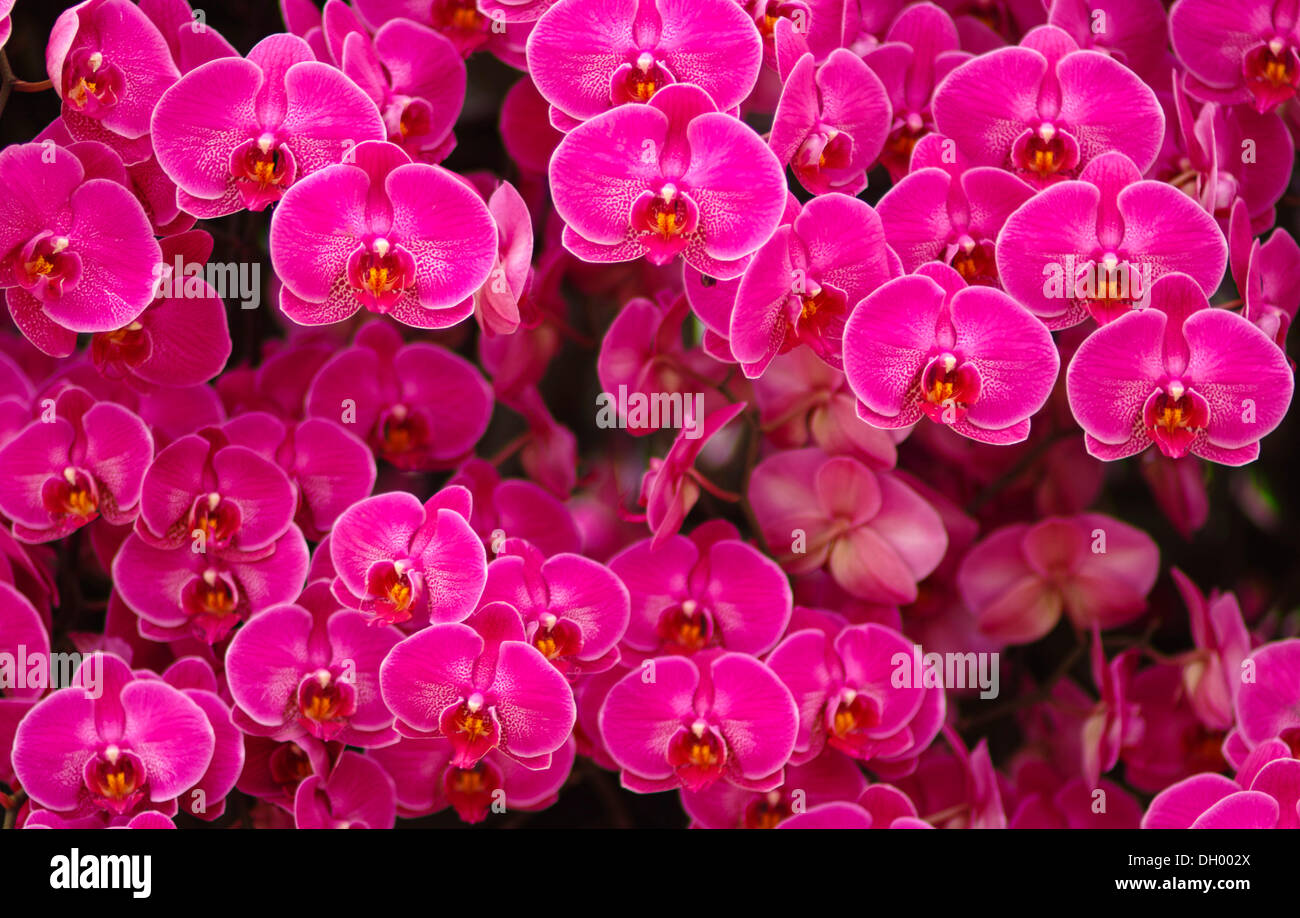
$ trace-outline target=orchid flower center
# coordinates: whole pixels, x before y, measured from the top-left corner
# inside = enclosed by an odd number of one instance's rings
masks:
[[[714,626],[711,616],[692,599],[686,599],[679,605],[666,609],[661,615],[657,628],[657,632],[662,641],[688,653],[693,653],[707,647],[714,639]]]
[[[742,827],[750,829],[772,829],[793,814],[792,807],[779,790],[773,790],[765,795],[757,797],[746,806],[742,819]]]
[[[823,169],[842,169],[847,167],[851,159],[853,146],[852,135],[829,126],[821,126],[813,130],[801,145],[794,158],[793,163],[796,171],[805,174],[814,174]]]
[[[303,780],[313,774],[313,768],[309,757],[296,743],[287,742],[282,744],[271,753],[268,764],[272,780],[278,785],[290,791],[294,790]]]
[[[379,236],[368,245],[359,246],[349,258],[347,273],[348,280],[359,300],[369,309],[382,314],[388,312],[407,291],[415,285],[415,260],[406,248]]]
[[[85,766],[83,774],[84,783],[93,796],[96,805],[116,814],[120,815],[133,809],[143,796],[143,788],[146,782],[145,767],[138,756],[111,744]]]
[[[1049,120],[1045,120],[1035,129],[1027,130],[1013,142],[1011,153],[1011,166],[1029,181],[1041,183],[1067,177],[1079,166],[1080,152],[1078,142],[1068,131]]]
[[[500,772],[487,761],[480,761],[468,768],[449,767],[443,777],[443,788],[447,798],[463,821],[472,824],[484,820],[502,785]]]
[[[1076,281],[1076,289],[1089,311],[1100,324],[1105,324],[1132,310],[1134,304],[1143,299],[1149,276],[1149,266],[1145,279],[1137,266],[1119,259],[1116,254],[1108,252],[1097,261],[1090,262],[1081,267],[1085,277]]]
[[[45,509],[55,516],[75,517],[88,521],[98,515],[99,503],[97,487],[92,477],[85,471],[69,466],[64,469],[62,475],[48,479],[42,487],[42,503]]]
[[[850,688],[844,688],[835,703],[827,708],[825,725],[828,733],[828,743],[853,755],[860,746],[870,741],[864,733],[880,724],[880,704],[869,695]]]
[[[905,124],[888,139],[886,146],[888,153],[899,160],[908,161],[916,145],[925,132],[914,132]]]
[[[456,728],[458,733],[463,735],[466,740],[471,742],[490,735],[492,731],[491,718],[487,713],[482,711],[476,712],[470,710],[467,705],[462,711],[456,722]]]
[[[432,109],[428,102],[419,98],[400,97],[386,112],[389,140],[400,143],[410,137],[422,137],[430,132],[432,117]]]
[[[667,264],[682,251],[699,228],[699,208],[689,195],[671,182],[666,182],[657,189],[644,191],[632,205],[630,216],[631,230],[640,243],[645,246],[647,259],[657,265]]]
[[[1185,455],[1198,434],[1209,425],[1209,403],[1194,390],[1176,380],[1168,383],[1148,398],[1144,406],[1144,427],[1165,456],[1172,458],[1180,458]]]
[[[263,210],[269,204],[278,200],[296,177],[296,162],[291,151],[269,132],[240,144],[231,154],[230,171],[235,180],[235,186],[245,206],[251,210]]]
[[[262,190],[269,186],[281,184],[285,176],[286,161],[279,146],[260,141],[259,144],[248,149],[243,157],[246,170],[245,178],[256,183]]]
[[[64,98],[79,111],[90,115],[115,105],[122,85],[122,75],[119,69],[105,60],[103,53],[83,48],[71,54],[64,84]]]
[[[1277,88],[1296,86],[1298,73],[1295,51],[1279,40],[1258,48],[1254,53],[1248,53],[1246,61],[1246,74],[1249,79],[1258,82],[1263,82]]]
[[[554,661],[561,658],[575,655],[581,651],[581,632],[577,625],[571,621],[558,619],[554,614],[544,613],[539,620],[531,643],[549,660]]]
[[[432,16],[435,26],[463,31],[481,31],[485,25],[485,18],[479,13],[475,0],[433,0]]]
[[[430,428],[423,411],[412,411],[404,404],[399,403],[388,408],[382,415],[377,426],[378,444],[381,455],[390,462],[401,465],[402,457],[417,456],[430,441]]]
[[[347,682],[337,679],[329,669],[322,668],[304,678],[298,689],[297,702],[299,722],[318,739],[329,740],[342,731],[348,718],[354,714],[356,709],[356,694],[354,686]]]
[[[727,757],[725,744],[717,730],[701,718],[694,721],[689,728],[681,728],[669,742],[668,761],[674,768],[688,790],[699,790],[711,784],[722,774]]]
[[[1254,97],[1258,109],[1262,112],[1271,110],[1293,97],[1300,86],[1300,58],[1295,47],[1282,38],[1276,38],[1266,44],[1262,43],[1243,55],[1242,68],[1247,87]]]
[[[682,235],[686,232],[689,219],[688,206],[685,197],[679,194],[674,185],[666,184],[651,200],[645,220],[645,231],[656,234],[666,241]]]
[[[117,330],[96,334],[92,337],[91,348],[92,360],[101,371],[108,370],[118,371],[118,376],[122,375],[121,368],[138,366],[152,355],[152,345],[148,334],[140,322],[135,321]]]
[[[954,268],[968,284],[994,285],[998,277],[993,244],[987,241],[981,242],[965,237],[949,261],[950,266]]]
[[[658,90],[672,80],[657,62],[653,54],[647,51],[638,55],[625,79],[623,88],[629,102],[648,102]]]
[[[17,283],[33,295],[41,299],[54,299],[76,286],[81,274],[81,259],[69,249],[70,241],[68,237],[49,233],[40,233],[16,252],[11,263],[15,270]]]
[[[196,499],[190,513],[189,528],[190,533],[197,531],[204,533],[206,547],[219,550],[229,547],[241,526],[242,516],[238,505],[215,492],[211,492]]]
[[[492,749],[498,745],[501,737],[500,727],[489,699],[479,692],[475,691],[445,709],[439,720],[439,730],[450,742],[454,751],[450,762],[452,766],[463,769],[471,769]]]
[[[193,579],[182,590],[182,606],[189,616],[195,629],[211,644],[225,637],[235,626],[240,618],[236,611],[240,602],[232,584],[214,568],[208,568],[201,576]]]
[[[1043,177],[1054,175],[1063,168],[1065,156],[1064,145],[1061,139],[1055,136],[1045,140],[1039,136],[1034,136],[1028,141],[1026,166],[1028,170],[1034,172]]]
[[[800,289],[792,290],[786,306],[785,334],[777,353],[786,353],[803,343],[807,344],[814,352],[823,357],[838,350],[837,345],[848,310],[847,297],[835,287],[821,285],[814,278],[802,277]]]
[[[922,372],[920,386],[922,400],[920,407],[927,417],[938,423],[952,424],[965,418],[970,406],[978,400],[980,393],[979,372],[955,354],[945,351],[930,360]]]
[[[395,561],[381,561],[373,565],[367,575],[367,595],[371,600],[365,604],[375,617],[374,623],[393,624],[408,620],[420,594],[420,584],[413,562],[404,559]]]

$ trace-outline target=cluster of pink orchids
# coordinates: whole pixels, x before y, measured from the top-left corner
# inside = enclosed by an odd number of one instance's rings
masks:
[[[0,285],[14,329],[0,337],[0,780],[6,827],[282,826],[383,828],[448,809],[467,824],[550,807],[578,782],[616,782],[631,794],[674,794],[694,827],[1300,827],[1300,629],[1247,583],[1173,565],[1132,515],[1145,496],[1168,542],[1210,530],[1209,470],[1252,463],[1291,405],[1294,367],[1283,348],[1300,300],[1300,245],[1275,223],[1300,139],[1300,10],[1294,0],[940,0],[334,0],[280,0],[285,29],[240,52],[184,0],[86,0],[58,16],[43,51],[59,114],[38,136],[0,149]],[[455,136],[469,88],[497,119],[507,178],[481,170]],[[227,281],[265,266],[271,333],[250,340]],[[495,102],[470,80],[488,54],[523,75]],[[14,0],[0,0],[0,45],[43,39],[9,28]],[[1120,498],[1105,486],[1127,467],[1138,486]]]

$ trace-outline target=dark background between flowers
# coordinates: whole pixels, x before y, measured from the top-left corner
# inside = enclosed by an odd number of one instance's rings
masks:
[[[1144,528],[1159,544],[1164,572],[1153,591],[1149,616],[1107,636],[1123,643],[1147,635],[1152,648],[1174,653],[1190,647],[1185,610],[1166,572],[1170,565],[1181,567],[1203,589],[1236,589],[1252,628],[1267,616],[1279,617],[1278,635],[1300,635],[1300,413],[1294,405],[1287,418],[1262,444],[1261,459],[1241,470],[1212,465],[1208,485],[1212,509],[1207,524],[1190,540],[1182,539],[1156,506],[1134,459],[1109,465],[1105,489],[1093,508]],[[595,423],[596,347],[621,304],[568,291],[570,325],[592,345],[568,341],[552,364],[542,388],[551,411],[579,437],[580,477],[612,451],[635,450],[642,456],[663,455],[668,443],[661,435],[632,443],[626,432],[598,430]],[[615,776],[580,758],[556,805],[542,812],[496,815],[475,827],[682,827],[687,823],[676,794],[635,795],[621,789]],[[1071,676],[1090,687],[1086,658],[1064,622],[1050,636],[1027,647],[1004,651],[1001,698],[991,702],[961,702],[963,736],[970,745],[987,735],[997,766],[1018,743],[1014,713],[1023,697],[1012,674],[1027,672],[1043,680],[1072,658]],[[269,289],[272,274],[267,249],[268,212],[242,213],[197,224],[214,235],[214,261],[261,262],[262,306],[249,311],[227,301],[234,350],[228,368],[258,363],[263,341],[283,334]],[[485,170],[512,181],[517,174],[501,143],[496,124],[505,91],[522,75],[484,53],[470,58],[467,99],[456,129],[457,147],[444,165],[459,172]],[[55,614],[55,649],[68,649],[66,631],[99,629],[110,584],[86,559],[88,547],[80,532],[59,544],[59,586],[64,605]],[[44,47],[55,18],[73,2],[21,0],[12,13],[13,33],[4,50],[15,78],[34,82],[45,78]],[[268,34],[285,30],[275,0],[198,0],[209,22],[243,54]],[[60,112],[55,92],[11,93],[0,117],[0,147],[30,141]],[[477,453],[488,457],[523,432],[523,424],[514,413],[499,407]],[[182,814],[177,821],[184,828],[249,826],[248,799],[237,791],[231,795],[226,815],[210,825]],[[705,494],[684,529],[707,517],[727,516],[752,537],[742,513]],[[381,471],[381,478],[425,497],[444,481],[447,475],[395,475]],[[436,340],[474,360],[477,329],[469,320]],[[1278,226],[1296,235],[1300,187],[1294,178],[1279,208]],[[399,828],[463,826],[452,810],[417,820],[399,820]],[[878,168],[864,197],[873,205],[889,187],[888,175]],[[738,489],[743,479],[738,462],[715,478],[722,487]],[[523,474],[515,458],[500,467],[506,476]],[[1217,300],[1236,297],[1229,279]]]

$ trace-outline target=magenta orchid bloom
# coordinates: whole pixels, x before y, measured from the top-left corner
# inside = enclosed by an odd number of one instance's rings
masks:
[[[536,18],[531,12],[511,14],[508,9],[522,5],[516,0],[357,0],[354,4],[357,13],[371,29],[377,30],[392,20],[406,19],[432,28],[450,40],[462,56],[467,57],[479,50],[487,50],[515,69],[526,70],[524,45]],[[530,6],[539,6],[548,0],[523,0]]]
[[[348,750],[343,752],[334,768],[327,776],[315,775],[308,776],[298,785],[294,802],[294,826],[301,829],[392,829],[396,818],[396,788],[392,778],[374,758]]]
[[[786,766],[783,785],[768,792],[755,792],[724,782],[716,782],[701,791],[680,791],[683,807],[691,818],[693,827],[713,829],[729,829],[740,828],[761,829],[777,827],[797,815],[837,801],[857,799],[867,788],[867,780],[852,759],[833,749],[805,764]]]
[[[541,770],[552,766],[552,754],[563,748],[577,716],[573,695],[563,675],[549,663],[541,651],[526,640],[524,626],[517,612],[509,604],[493,601],[462,623],[434,624],[399,643],[381,665],[380,682],[384,701],[398,719],[398,731],[409,736],[442,736],[453,748],[450,764],[461,769],[472,769],[494,748],[530,769]]]
[[[946,139],[932,133],[921,139],[912,152],[911,169],[880,201],[877,207],[889,247],[896,252],[906,272],[914,272],[925,263],[938,260],[956,269],[968,284],[1000,286],[996,260],[996,241],[1009,216],[1035,194],[1032,185],[999,168],[972,165],[962,156],[944,157]]]
[[[1211,100],[1229,103],[1252,101],[1259,112],[1271,111],[1294,97],[1300,84],[1300,17],[1293,6],[1262,0],[1242,0],[1228,4],[1215,3],[1210,0],[1179,0],[1169,16],[1169,31],[1175,53],[1191,75],[1196,78],[1195,93]]]
[[[679,297],[666,308],[648,299],[636,298],[625,303],[606,331],[602,340],[596,367],[602,391],[614,397],[612,406],[620,423],[631,436],[644,436],[678,422],[695,423],[698,419],[685,417],[689,406],[697,405],[694,399],[700,378],[722,381],[719,364],[701,350],[685,348],[682,343],[682,325],[689,317],[686,298]],[[633,405],[652,406],[666,397],[671,401],[658,403],[670,406],[680,400],[683,416],[677,420],[672,410],[634,410]],[[719,394],[706,390],[701,404],[707,414],[722,406]],[[714,288],[738,285],[735,280],[715,282]],[[698,272],[687,270],[687,274],[700,278]]]
[[[1002,48],[973,58],[953,70],[937,89],[932,106],[937,130],[954,141],[958,150],[976,164],[1006,168],[1038,186],[1073,177],[1095,157],[1112,150],[1126,154],[1143,172],[1154,163],[1164,135],[1165,117],[1154,92],[1121,63],[1095,52],[1081,50],[1067,33],[1052,25],[1033,29],[1017,47]]]
[[[400,146],[416,161],[438,163],[451,153],[456,142],[452,129],[464,101],[467,77],[463,58],[449,39],[425,26],[406,19],[399,19],[384,24],[372,37],[360,31],[347,33],[343,44],[340,62],[341,70],[370,96],[381,112],[389,141]]]
[[[482,544],[469,525],[470,494],[462,488],[450,487],[440,492],[424,504],[405,491],[382,494],[356,503],[339,517],[331,535],[330,554],[337,575],[333,587],[335,596],[344,604],[368,614],[375,625],[409,622],[413,624],[461,622],[474,610],[486,583],[486,557]]]
[[[866,298],[851,315],[844,331],[845,376],[859,401],[858,415],[869,424],[884,428],[908,428],[924,416],[976,441],[999,444],[1017,443],[1029,437],[1030,417],[1046,404],[1059,371],[1059,356],[1047,328],[1010,296],[990,287],[966,287],[956,271],[941,265],[931,265],[918,274],[893,280]]]
[[[178,660],[164,670],[161,677],[164,682],[180,691],[203,710],[213,731],[215,743],[209,766],[197,783],[178,798],[180,809],[199,819],[210,822],[222,817],[226,808],[226,798],[234,788],[245,764],[245,735],[232,721],[230,703],[223,698],[216,674],[208,660],[189,655]],[[153,677],[151,670],[136,671],[136,677]]]
[[[301,591],[308,567],[308,548],[302,532],[292,523],[280,536],[254,553],[226,552],[214,549],[207,553],[193,550],[199,542],[188,540],[174,548],[151,542],[135,531],[128,535],[112,564],[113,579],[123,601],[139,616],[139,634],[151,640],[167,642],[192,637],[211,645],[225,639],[236,626],[264,608],[293,600]]]
[[[656,544],[677,533],[704,489],[716,494],[717,490],[693,466],[708,442],[743,412],[747,403],[740,402],[720,409],[702,419],[694,418],[694,426],[685,428],[677,435],[670,450],[662,459],[652,458],[642,480],[639,501],[646,511],[646,521],[653,533]]]
[[[793,598],[788,580],[778,565],[719,524],[713,524],[696,530],[690,537],[675,534],[656,547],[647,539],[626,548],[609,561],[610,569],[626,584],[631,597],[631,617],[623,643],[630,659],[669,654],[691,655],[713,648],[759,655],[770,649],[783,634],[790,620]]]
[[[575,553],[561,553],[546,558],[539,549],[522,539],[505,539],[487,570],[487,582],[480,603],[506,602],[523,618],[525,638],[557,668],[571,678],[607,670],[619,663],[618,644],[628,627],[630,602],[627,588],[614,570]]]
[[[880,217],[868,204],[841,193],[820,195],[805,205],[788,227],[782,226],[755,254],[741,280],[731,314],[729,333],[730,349],[748,377],[759,377],[774,357],[804,343],[832,367],[842,368],[842,339],[845,323],[858,303],[898,272],[887,246]]]
[[[675,656],[647,660],[639,671],[633,671],[611,688],[599,712],[599,726],[605,745],[620,768],[623,786],[640,794],[678,788],[700,792],[721,779],[738,787],[763,793],[780,787],[795,740],[798,713],[789,691],[767,666],[747,654],[713,652],[690,658]]]
[[[564,246],[584,261],[599,263],[631,261],[644,255],[652,264],[664,265],[680,255],[688,264],[713,277],[730,278],[742,273],[748,256],[772,236],[785,205],[785,185],[780,163],[755,132],[732,116],[723,113],[703,89],[689,84],[675,84],[658,91],[647,104],[621,106],[581,124],[562,139],[550,163],[549,176],[556,210],[565,222]]]
[[[1290,180],[1294,143],[1285,123],[1277,113],[1258,113],[1248,106],[1226,106],[1207,102],[1193,110],[1183,84],[1186,80],[1173,83],[1181,146],[1186,156],[1170,166],[1171,173],[1167,179],[1192,195],[1203,208],[1226,227],[1236,200],[1244,201],[1256,231],[1263,232],[1274,224],[1276,215],[1274,207],[1285,192]]]
[[[207,62],[188,73],[166,91],[153,110],[149,127],[160,167],[178,187],[178,201],[182,209],[201,218],[220,217],[242,209],[263,210],[303,178],[342,159],[345,153],[366,140],[382,140],[386,133],[376,104],[343,73],[316,59],[307,43],[293,35],[275,35],[261,41],[245,58],[221,58]]]
[[[559,790],[569,777],[576,757],[576,743],[571,739],[554,753],[550,767],[537,770],[525,767],[494,748],[470,768],[462,768],[451,764],[456,746],[444,740],[406,738],[395,744],[374,751],[371,756],[388,770],[397,782],[399,815],[417,818],[452,806],[463,823],[476,824],[486,820],[490,812],[533,811],[543,809],[555,801]]]
[[[527,46],[528,70],[542,96],[552,104],[556,126],[564,130],[622,104],[647,102],[670,84],[691,83],[706,92],[720,112],[733,109],[750,94],[758,77],[762,55],[760,36],[751,18],[731,0],[560,0],[542,16],[529,36]]]
[[[305,414],[339,424],[366,442],[377,456],[404,470],[428,470],[449,467],[468,454],[489,425],[493,403],[490,389],[474,365],[430,341],[404,344],[398,331],[384,322],[371,322],[359,331],[353,345],[334,354],[315,374],[305,395]]]
[[[836,583],[855,597],[871,602],[892,604],[913,602],[917,597],[917,583],[939,566],[949,542],[940,516],[924,499],[892,473],[873,470],[851,456],[830,456],[815,447],[777,453],[759,463],[750,478],[749,499],[765,540],[788,573],[805,574],[825,566]]]
[[[41,143],[12,145],[0,150],[0,179],[7,191],[0,208],[0,287],[6,288],[8,309],[21,333],[46,354],[66,356],[74,349],[76,332],[111,332],[135,320],[153,300],[162,255],[146,214],[132,194],[119,183],[87,168],[73,151]]]
[[[205,383],[223,371],[232,348],[224,304],[201,274],[212,252],[212,237],[200,229],[166,237],[160,241],[163,269],[153,302],[132,321],[115,330],[98,333],[92,338],[90,352],[95,365],[106,378],[119,379],[146,391],[155,387],[181,388]]]
[[[1300,699],[1300,671],[1296,667],[1300,654],[1300,640],[1291,639],[1278,641],[1257,648],[1247,659],[1253,679],[1243,678],[1248,670],[1243,666],[1237,675],[1240,681],[1235,698],[1236,720],[1241,737],[1252,750],[1272,738],[1279,738],[1291,748],[1293,758],[1300,747],[1300,715],[1297,711],[1297,703]]]
[[[325,325],[346,320],[363,308],[417,328],[444,328],[464,320],[472,310],[470,295],[487,280],[497,254],[497,232],[484,202],[468,187],[439,167],[413,162],[401,148],[387,142],[365,142],[350,150],[346,162],[327,167],[295,184],[273,215],[270,242],[272,263],[284,282],[279,305],[289,319],[303,325]]]
[[[1139,75],[1151,86],[1163,85],[1173,64],[1168,48],[1168,26],[1166,10],[1160,0],[1049,0],[1047,22],[1067,32],[1082,49],[1101,52],[1117,60]]]
[[[126,0],[87,0],[63,12],[54,24],[46,50],[47,71],[62,102],[61,118],[75,139],[108,142],[129,165],[147,159],[151,154],[149,139],[151,116],[161,96],[181,77],[164,36],[141,8]]]
[[[149,544],[168,549],[195,544],[197,553],[227,553],[233,557],[256,557],[290,528],[296,507],[293,485],[277,464],[252,448],[233,441],[227,432],[210,429],[176,440],[160,452],[144,476],[140,512],[135,532]]]
[[[461,465],[460,469],[448,482],[449,486],[457,485],[467,488],[473,496],[473,508],[469,518],[474,531],[487,547],[503,545],[506,538],[520,538],[530,542],[548,556],[565,552],[577,553],[581,550],[582,538],[572,515],[563,502],[534,482],[523,479],[503,480],[492,464],[481,459],[470,459]]]
[[[266,735],[278,741],[294,740],[306,733],[322,741],[337,741],[367,749],[394,741],[391,713],[384,707],[379,690],[379,666],[386,655],[403,637],[392,627],[369,627],[365,614],[339,608],[324,580],[310,585],[295,604],[277,606],[259,613],[235,634],[228,652],[227,680],[238,710],[237,719],[241,729],[252,735]]]
[[[808,349],[799,349],[773,360],[763,377],[754,381],[754,391],[764,429],[774,444],[784,448],[798,448],[815,445],[830,455],[851,455],[874,469],[891,469],[897,464],[896,438],[907,431],[886,431],[862,422],[857,413],[858,400],[853,394],[843,373],[829,366]]]
[[[534,246],[534,236],[530,215],[526,204],[516,188],[508,182],[503,182],[488,196],[487,207],[497,228],[498,247],[496,260],[487,280],[473,295],[475,320],[487,335],[512,335],[520,325],[520,304],[526,295],[532,274],[531,262]]]
[[[770,655],[767,663],[793,694],[800,711],[799,726],[792,762],[804,763],[818,756],[828,746],[865,763],[885,776],[902,776],[915,768],[915,759],[937,736],[944,719],[945,701],[943,688],[914,683],[911,677],[914,645],[900,634],[878,624],[850,626],[833,636],[816,629],[803,629],[785,638]],[[910,677],[902,684],[894,677],[902,663]]]
[[[147,425],[134,413],[113,402],[97,402],[84,390],[71,386],[46,401],[37,418],[19,431],[0,450],[0,508],[13,522],[14,537],[34,543],[59,539],[102,516],[111,525],[131,524],[139,511],[143,480],[153,457],[153,441]]]
[[[14,769],[29,797],[43,807],[71,815],[89,815],[104,811],[123,821],[153,803],[175,806],[178,795],[199,783],[208,768],[216,745],[215,734],[203,707],[160,678],[138,678],[119,657],[103,654],[82,665],[98,667],[98,691],[91,691],[85,682],[56,691],[37,704],[20,724],[14,742]]]
[[[1287,334],[1300,306],[1300,248],[1293,236],[1283,229],[1275,229],[1265,243],[1251,237],[1247,228],[1242,224],[1239,233],[1232,233],[1232,272],[1244,299],[1243,315],[1263,331],[1281,348],[1285,347]],[[1246,223],[1234,210],[1233,225]]]
[[[855,196],[867,187],[867,170],[874,164],[885,142],[891,120],[890,98],[879,78],[858,55],[838,47],[820,64],[811,52],[805,53],[784,71],[782,91],[768,142],[781,164],[790,166],[800,185],[818,196],[833,191]]]
[[[144,475],[138,519],[112,564],[121,598],[142,618],[141,631],[159,640],[192,629],[210,644],[223,639],[239,623],[266,606],[291,601],[301,588],[307,567],[307,548],[302,532],[292,523],[298,503],[294,485],[277,464],[216,428],[181,437],[162,450]]]
[[[1252,641],[1235,594],[1213,591],[1207,598],[1181,570],[1172,567],[1170,573],[1188,609],[1192,634],[1197,649],[1188,653],[1182,671],[1183,681],[1190,704],[1203,723],[1211,729],[1226,730],[1235,724],[1233,705],[1241,685],[1242,663],[1250,653]]]
[[[1089,454],[1108,461],[1140,453],[1154,442],[1165,456],[1177,459],[1189,454],[1231,466],[1252,462],[1259,454],[1259,440],[1282,422],[1294,389],[1293,375],[1283,352],[1259,329],[1236,313],[1210,307],[1201,288],[1188,275],[1170,274],[1153,284],[1148,308],[1125,315],[1091,335],[1078,350],[1066,373],[1066,386],[1072,411],[1085,431]]]
[[[1062,182],[1040,192],[1009,216],[997,240],[997,269],[1006,290],[1054,329],[1067,328],[1091,316],[1101,325],[1149,304],[1154,283],[1167,273],[1180,272],[1192,278],[1208,297],[1222,280],[1228,253],[1226,242],[1214,219],[1186,195],[1164,182],[1144,181],[1136,165],[1116,152],[1095,158],[1082,172],[1078,180]]]
[[[343,426],[327,419],[311,418],[296,424],[287,424],[268,413],[250,411],[225,424],[222,431],[234,442],[271,456],[292,483],[295,494],[294,521],[310,539],[317,540],[330,530],[341,512],[371,493],[376,475],[374,459],[368,447]]]
[[[984,634],[1007,643],[1029,643],[1049,633],[1064,613],[1078,630],[1096,625],[1106,629],[1131,622],[1146,610],[1146,597],[1158,574],[1160,552],[1145,532],[1099,513],[1066,518],[1049,518],[1034,525],[1016,524],[999,529],[981,540],[963,559],[957,580],[964,600]]]
[[[909,172],[909,160],[918,141],[934,130],[931,104],[935,90],[947,74],[971,56],[960,48],[960,40],[957,29],[950,16],[940,8],[928,3],[918,3],[909,6],[893,21],[883,43],[867,52],[863,58],[883,83],[890,100],[893,116],[881,161],[888,171],[892,180],[897,183]]]
[[[1255,748],[1232,779],[1221,774],[1201,773],[1168,786],[1153,799],[1142,821],[1142,828],[1233,828],[1280,828],[1291,829],[1300,828],[1300,761],[1293,757],[1285,743],[1271,739]]]

